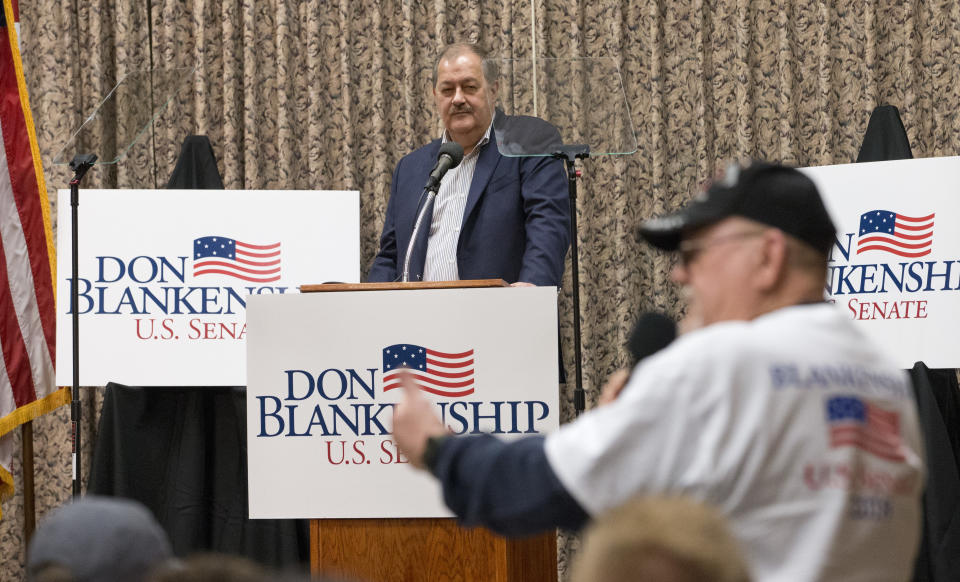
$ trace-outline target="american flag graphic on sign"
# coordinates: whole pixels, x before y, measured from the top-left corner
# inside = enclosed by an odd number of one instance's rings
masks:
[[[872,250],[886,252],[900,257],[911,258],[921,257],[930,253],[932,240],[935,213],[920,217],[913,217],[895,213],[887,210],[872,210],[861,215],[857,254]]]
[[[265,245],[255,245],[222,236],[206,236],[194,240],[194,251],[193,276],[212,274],[223,275],[254,283],[266,283],[281,280],[281,246],[279,242]]]
[[[882,409],[860,398],[848,396],[832,397],[827,402],[827,417],[830,434],[830,444],[832,448],[850,446],[858,448],[890,461],[904,461],[901,445],[898,413]]]
[[[456,353],[442,352],[411,344],[397,344],[383,348],[384,392],[401,387],[399,369],[405,368],[409,370],[415,382],[421,390],[440,396],[453,397],[466,396],[474,392],[474,349]]]

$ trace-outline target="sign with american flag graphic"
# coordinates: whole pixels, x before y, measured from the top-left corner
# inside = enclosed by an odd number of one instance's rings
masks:
[[[359,194],[355,192],[244,190],[91,190],[84,190],[84,209],[80,215],[78,310],[82,330],[80,384],[99,387],[111,381],[132,385],[165,386],[230,386],[246,384],[246,302],[252,294],[297,294],[299,285],[330,281],[359,282]],[[70,250],[68,245],[58,251],[57,290],[64,301],[57,302],[56,342],[60,354],[56,369],[57,384],[68,385],[72,383],[72,320]],[[60,190],[58,245],[70,244],[71,234],[69,191]]]
[[[247,439],[250,517],[255,518],[373,518],[450,516],[437,482],[429,473],[413,469],[398,449],[392,435],[393,407],[404,396],[399,384],[401,372],[409,374],[449,432],[460,435],[488,433],[502,440],[547,433],[559,426],[557,290],[553,287],[326,291],[293,295],[256,295],[248,303]]]
[[[800,170],[814,181],[838,230],[828,258],[824,290],[826,299],[834,303],[861,329],[865,336],[880,346],[899,367],[910,368],[919,360],[934,368],[960,367],[960,352],[953,348],[955,323],[960,320],[960,231],[951,227],[960,220],[960,157],[913,159],[804,168]]]

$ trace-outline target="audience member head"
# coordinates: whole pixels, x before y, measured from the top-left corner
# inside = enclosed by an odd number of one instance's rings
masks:
[[[27,555],[27,578],[29,582],[141,582],[153,570],[174,557],[166,534],[149,511],[139,503],[128,499],[88,496],[59,507],[41,522],[29,544]]]
[[[746,167],[734,165],[683,209],[673,214],[646,221],[639,231],[653,245],[662,249],[680,252],[680,259],[672,274],[673,279],[682,286],[688,301],[688,328],[730,320],[747,320],[785,306],[823,300],[827,260],[835,238],[835,227],[813,182],[797,169],[755,161]]]
[[[586,531],[583,546],[573,562],[572,582],[749,582],[748,571],[738,546],[721,515],[705,505],[683,498],[636,498],[598,518]]]
[[[497,78],[498,72],[495,62],[486,58],[486,52],[477,45],[460,43],[447,46],[441,54],[434,70],[433,94],[437,111],[444,125],[449,139],[461,145],[468,155],[483,136],[493,120],[498,85]]]

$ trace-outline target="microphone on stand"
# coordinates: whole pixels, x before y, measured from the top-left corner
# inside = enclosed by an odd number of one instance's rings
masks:
[[[438,159],[429,177],[425,187],[425,191],[437,192],[441,181],[446,172],[459,165],[464,156],[464,151],[462,147],[455,142],[449,141],[441,145],[438,154]]]
[[[438,154],[438,160],[430,174],[424,189],[426,197],[418,213],[407,249],[405,254],[401,282],[409,282],[409,275],[411,255],[414,246],[422,226],[423,221],[428,209],[432,209],[433,200],[436,195],[443,177],[449,170],[457,166],[462,161],[464,154],[463,148],[455,142],[449,141],[441,145]]]

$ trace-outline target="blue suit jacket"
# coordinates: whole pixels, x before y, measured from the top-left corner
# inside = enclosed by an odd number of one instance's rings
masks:
[[[491,132],[491,140],[480,152],[466,203],[457,250],[458,271],[461,279],[503,278],[508,282],[524,281],[538,285],[559,285],[563,274],[564,259],[569,243],[569,206],[567,184],[562,162],[556,159],[541,157],[505,157],[498,152],[495,135]],[[394,281],[400,279],[405,254],[412,232],[423,188],[436,161],[441,141],[438,139],[401,159],[393,174],[386,217],[380,241],[380,249],[369,272],[368,281]],[[411,280],[422,280],[431,215],[428,214],[411,255]]]

